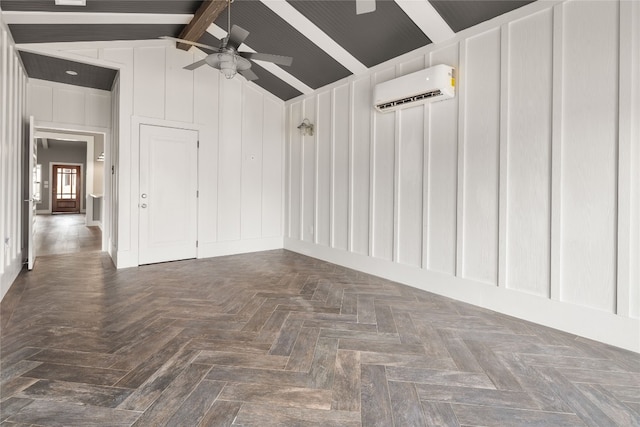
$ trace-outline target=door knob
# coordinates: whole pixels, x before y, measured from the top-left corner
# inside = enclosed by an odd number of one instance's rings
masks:
[[[143,203],[142,205],[141,203],[141,208],[146,208],[147,206],[147,204]]]
[[[142,193],[141,196],[143,198],[147,198],[147,194],[146,193]]]

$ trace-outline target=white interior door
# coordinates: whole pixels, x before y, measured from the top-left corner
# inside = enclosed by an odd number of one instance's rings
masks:
[[[34,266],[36,256],[35,239],[36,202],[36,192],[39,192],[38,188],[40,184],[36,168],[37,168],[37,146],[34,133],[34,117],[30,115],[29,122],[28,136],[29,154],[29,162],[28,166],[30,174],[30,180],[28,202],[28,266],[28,270],[32,270]]]
[[[197,192],[198,188],[197,175],[197,145],[198,135],[196,131],[145,125],[140,125],[140,182],[139,207],[139,264],[145,264],[184,259],[195,258],[197,254]]]

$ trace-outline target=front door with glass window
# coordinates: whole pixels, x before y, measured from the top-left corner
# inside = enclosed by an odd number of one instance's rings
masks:
[[[52,197],[52,213],[79,213],[81,208],[80,190],[81,184],[81,170],[80,166],[62,165],[53,165],[52,170],[52,182],[53,186]]]

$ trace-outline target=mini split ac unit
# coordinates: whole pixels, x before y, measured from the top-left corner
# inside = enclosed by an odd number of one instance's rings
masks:
[[[381,112],[388,112],[432,102],[453,98],[455,94],[455,80],[453,67],[446,65],[437,65],[426,69],[422,70],[376,85],[374,89],[374,107]]]

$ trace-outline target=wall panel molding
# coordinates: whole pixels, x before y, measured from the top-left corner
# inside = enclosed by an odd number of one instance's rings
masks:
[[[638,203],[639,189],[637,171],[640,166],[638,162],[638,144],[637,123],[639,119],[637,107],[639,94],[636,81],[634,89],[633,76],[639,73],[639,43],[640,8],[636,2],[621,0],[620,5],[619,55],[620,61],[618,90],[619,114],[617,168],[618,172],[617,223],[617,283],[615,312],[621,316],[637,317],[640,295],[637,271],[638,263],[631,260],[640,258],[640,254],[633,252],[634,238],[636,246],[639,239],[638,223],[640,218],[634,217],[632,205]],[[634,133],[634,121],[637,125]]]
[[[551,236],[550,224],[551,176],[552,159],[551,152],[552,86],[553,60],[552,16],[551,11],[542,11],[502,27],[508,33],[507,50],[503,43],[503,64],[506,65],[502,81],[504,94],[502,105],[505,119],[502,123],[501,156],[501,209],[500,216],[501,230],[504,234],[501,249],[502,256],[501,275],[505,287],[542,296],[549,297],[549,256]]]
[[[26,106],[27,102],[27,78],[9,31],[0,14],[0,300],[2,299],[22,268],[23,254],[26,244],[23,240],[23,215],[24,197],[22,193],[23,167],[23,157],[22,148],[25,143],[25,125],[28,121]]]
[[[616,265],[617,253],[616,235],[617,183],[618,118],[619,38],[619,2],[566,2],[563,13],[563,73],[562,90],[563,96],[562,121],[562,180],[561,249],[562,253],[561,300],[611,312],[615,310]]]
[[[508,209],[509,199],[508,184],[509,166],[508,162],[509,154],[509,86],[510,80],[509,57],[509,24],[503,24],[500,28],[500,99],[499,128],[498,191],[498,268],[497,286],[506,288],[507,284],[508,255],[507,250],[508,241],[509,223]]]
[[[464,247],[465,201],[464,197],[465,167],[466,122],[466,90],[467,50],[467,42],[464,40],[459,43],[459,65],[457,71],[457,96],[459,104],[458,111],[458,149],[457,153],[458,159],[457,163],[456,220],[456,262],[455,277],[463,277],[464,263],[463,251]]]
[[[563,44],[563,11],[564,3],[553,6],[553,49],[552,106],[552,126],[551,181],[551,235],[550,260],[550,299],[559,301],[561,297],[562,253],[561,241],[562,227],[562,167],[562,150],[563,96],[562,92],[563,74],[563,55],[564,51]]]

